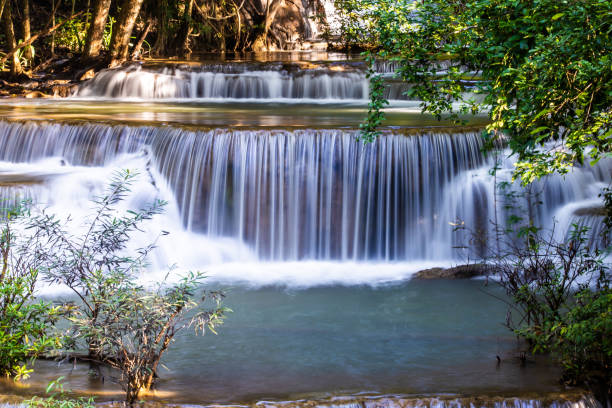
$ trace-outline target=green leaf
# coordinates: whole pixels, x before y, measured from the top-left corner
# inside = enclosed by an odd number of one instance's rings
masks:
[[[566,14],[563,12],[559,12],[561,13],[558,13],[553,16],[552,16],[551,20],[554,21],[555,21],[564,16]]]

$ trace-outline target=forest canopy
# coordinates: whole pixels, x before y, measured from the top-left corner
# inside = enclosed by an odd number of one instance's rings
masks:
[[[491,120],[486,136],[491,144],[504,140],[518,157],[516,173],[525,183],[552,172],[566,172],[573,164],[597,160],[612,153],[611,109],[612,105],[612,3],[606,0],[563,1],[555,0],[422,0],[342,0],[337,2],[342,11],[343,35],[349,44],[369,49],[375,57],[397,61],[399,65],[397,75],[412,85],[409,94],[422,101],[422,110],[440,117],[448,115],[456,121],[461,114],[485,112]],[[370,123],[381,119],[382,92],[372,92]],[[365,126],[366,133],[375,131],[372,126]]]

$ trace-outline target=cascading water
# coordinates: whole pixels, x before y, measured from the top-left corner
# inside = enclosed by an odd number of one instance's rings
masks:
[[[158,100],[175,100],[179,99],[196,100],[276,100],[318,103],[328,101],[367,101],[369,84],[365,74],[365,68],[362,62],[356,62],[349,65],[336,64],[301,70],[299,64],[208,64],[197,66],[152,67],[139,65],[130,65],[124,68],[101,71],[96,77],[79,87],[73,96],[79,98],[108,98]],[[404,93],[408,88],[398,81],[390,81],[386,89],[386,98],[393,100],[406,100]],[[379,64],[382,72],[388,72],[389,64]]]
[[[548,401],[524,398],[481,398],[477,399],[469,398],[413,398],[398,396],[377,396],[367,397],[360,398],[332,398],[324,400],[276,401],[260,401],[255,404],[243,405],[241,406],[252,408],[258,407],[267,408],[297,408],[301,407],[326,408],[332,407],[337,408],[377,408],[381,407],[390,408],[602,408],[600,404],[590,396],[585,396],[579,399],[565,399],[561,398]],[[27,408],[26,404],[15,404],[5,403],[0,405],[0,408]],[[220,404],[215,404],[218,408],[232,407]],[[200,407],[197,405],[193,405],[194,408]]]
[[[452,223],[459,219],[470,229],[490,234],[490,222],[496,215],[503,224],[504,200],[496,195],[493,179],[489,174],[495,158],[484,158],[479,132],[451,133],[424,132],[419,135],[405,135],[400,132],[386,132],[376,143],[364,144],[356,141],[357,132],[344,130],[191,130],[173,127],[141,127],[98,125],[26,124],[1,122],[0,127],[0,160],[25,166],[40,163],[36,169],[47,168],[46,174],[12,165],[12,173],[3,174],[5,180],[27,176],[33,179],[18,189],[28,196],[41,195],[47,181],[91,169],[113,169],[133,166],[151,174],[142,183],[155,186],[172,204],[175,228],[182,228],[212,240],[231,240],[253,252],[251,259],[283,261],[310,260],[377,261],[450,260],[460,255],[454,247],[467,243],[468,236],[453,231]],[[559,212],[560,230],[566,231],[576,212],[566,209],[583,201],[592,203],[612,173],[612,161],[604,160],[596,165],[578,168],[565,177],[549,177],[534,186],[542,203],[532,218],[545,224]],[[508,177],[513,164],[506,159],[498,177]],[[4,187],[5,195],[14,195],[15,186]],[[107,170],[98,179],[100,186],[109,174]],[[52,195],[44,194],[46,201],[53,201]]]
[[[400,396],[388,396],[386,397],[373,397],[361,399],[341,398],[332,398],[328,400],[316,401],[308,401],[308,405],[314,405],[314,408],[326,408],[331,406],[335,408],[376,408],[380,407],[391,408],[601,408],[600,404],[589,395],[576,400],[566,400],[562,399],[546,401],[519,398],[481,399],[459,398],[404,398]],[[270,403],[263,401],[256,405],[266,408],[270,406],[281,408],[292,407],[295,402],[277,403],[279,402]]]
[[[222,69],[218,66],[202,66],[201,70],[174,68],[148,69],[138,65],[133,65],[123,69],[108,70],[99,74],[93,79],[79,88],[75,96],[84,98],[93,97],[153,99],[252,99],[362,100],[368,98],[368,83],[363,73],[358,71],[309,70],[288,72],[280,67],[269,67],[265,70],[243,68],[230,70]]]

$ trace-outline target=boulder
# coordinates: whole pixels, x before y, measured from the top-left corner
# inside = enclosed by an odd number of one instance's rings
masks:
[[[466,264],[448,268],[431,268],[417,272],[413,277],[415,279],[425,280],[438,279],[468,279],[486,275],[489,270],[488,266],[485,264]]]
[[[585,207],[577,209],[574,211],[574,215],[577,216],[602,216],[602,217],[607,215],[605,207],[598,206],[594,206],[592,207]]]
[[[56,85],[51,88],[51,89],[53,96],[58,97],[68,97],[72,95],[76,90],[78,86],[74,84],[68,84],[66,85]]]
[[[84,81],[93,78],[95,75],[95,70],[92,68],[91,68],[81,75],[80,76],[78,79],[80,81]]]
[[[24,94],[24,97],[29,99],[34,98],[48,98],[51,96],[38,91],[32,91]]]

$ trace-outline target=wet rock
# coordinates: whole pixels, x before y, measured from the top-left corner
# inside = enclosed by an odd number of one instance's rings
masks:
[[[69,84],[65,85],[56,85],[51,88],[51,89],[53,96],[58,97],[66,97],[70,96],[76,91],[77,87],[77,85],[73,84]]]
[[[39,91],[33,91],[24,94],[24,97],[29,99],[36,98],[49,98],[50,96]]]
[[[487,264],[467,264],[465,265],[460,265],[449,268],[432,268],[420,271],[415,274],[413,278],[422,280],[441,279],[468,279],[486,275],[489,271]]]
[[[606,215],[606,211],[605,207],[601,207],[595,206],[594,207],[590,207],[580,208],[574,211],[574,215],[579,216],[604,216]]]
[[[95,71],[93,68],[88,70],[79,77],[78,79],[81,81],[87,80],[93,78],[95,75]]]

